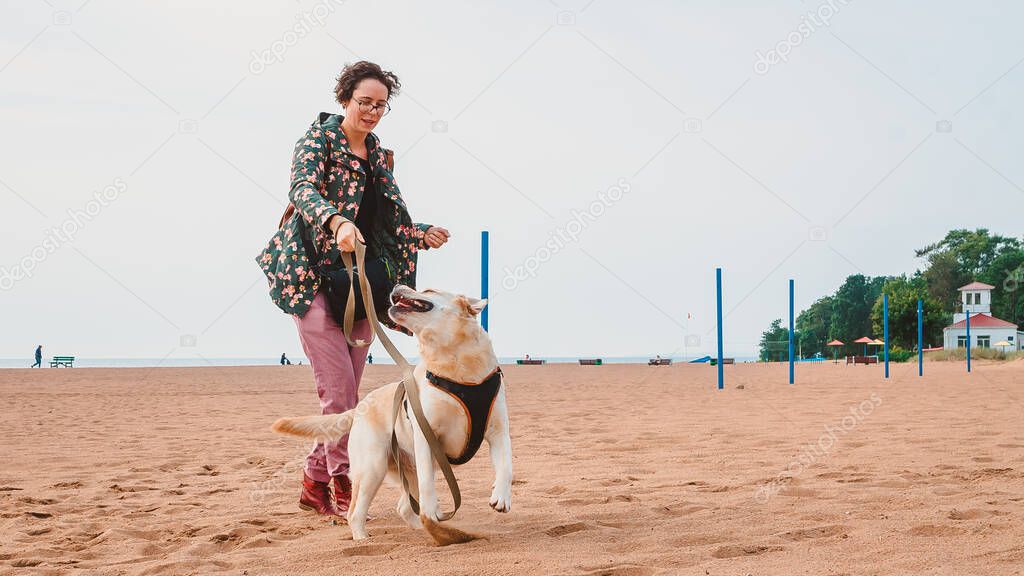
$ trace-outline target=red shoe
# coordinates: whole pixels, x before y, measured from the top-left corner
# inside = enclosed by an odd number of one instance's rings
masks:
[[[340,515],[346,515],[349,509],[352,495],[352,487],[350,479],[347,475],[341,475],[333,477],[334,491],[335,507]]]
[[[312,479],[304,472],[302,491],[300,495],[299,503],[299,507],[304,510],[310,510],[322,515],[330,515],[341,516],[334,504],[331,496],[330,485],[325,482],[319,482]]]

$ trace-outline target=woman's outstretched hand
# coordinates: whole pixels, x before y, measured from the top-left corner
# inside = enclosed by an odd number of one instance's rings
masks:
[[[349,221],[344,221],[339,225],[335,225],[334,230],[335,240],[340,250],[344,252],[354,252],[355,248],[355,241],[365,243],[363,236],[353,222]]]
[[[425,243],[431,248],[439,248],[447,242],[450,236],[450,234],[447,229],[436,226],[432,226],[425,232]]]

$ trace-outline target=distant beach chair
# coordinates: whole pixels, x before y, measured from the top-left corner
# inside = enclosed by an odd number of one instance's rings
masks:
[[[76,357],[70,356],[55,356],[51,358],[50,365],[51,368],[64,367],[71,368]]]
[[[671,365],[672,361],[670,358],[656,358],[648,360],[648,365],[652,366],[663,365]]]
[[[595,358],[593,359],[579,359],[579,364],[582,365],[598,365],[598,366],[602,365],[602,358]]]

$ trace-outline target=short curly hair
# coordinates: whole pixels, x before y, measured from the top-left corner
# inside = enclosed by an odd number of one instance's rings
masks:
[[[378,64],[366,61],[360,61],[352,64],[346,64],[336,81],[335,96],[338,103],[344,106],[353,96],[354,91],[360,82],[366,79],[374,79],[380,81],[388,90],[388,100],[399,93],[401,86],[399,79],[392,71],[383,71]]]

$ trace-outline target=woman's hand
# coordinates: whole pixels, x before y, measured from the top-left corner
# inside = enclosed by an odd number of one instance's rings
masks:
[[[439,248],[447,242],[451,234],[444,228],[436,226],[431,226],[426,232],[424,238],[426,244],[431,248]]]
[[[344,221],[340,218],[334,218],[331,223],[333,230],[336,243],[342,252],[354,252],[355,248],[355,242],[358,241],[365,244],[365,240],[360,232],[353,222],[349,221]]]

